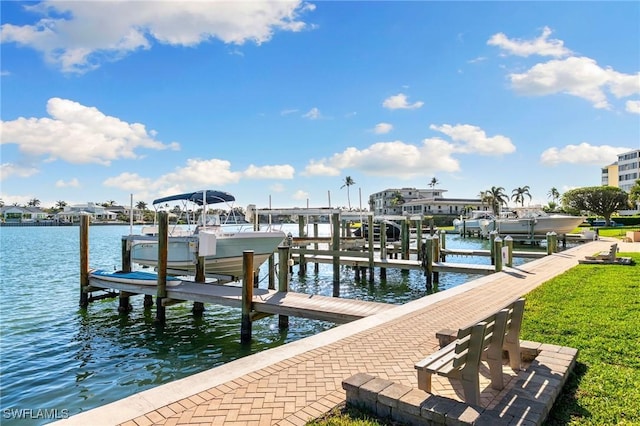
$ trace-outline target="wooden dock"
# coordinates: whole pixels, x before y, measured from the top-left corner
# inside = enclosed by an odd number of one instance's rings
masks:
[[[422,261],[409,259],[391,259],[376,257],[371,261],[366,253],[362,256],[339,256],[339,264],[364,268],[372,266],[376,268],[411,270],[425,271]],[[486,275],[496,272],[495,266],[490,265],[468,264],[445,262],[433,262],[433,272],[450,272]],[[307,250],[303,257],[305,262],[311,263],[332,264],[335,256],[319,254],[312,254],[313,250]],[[292,258],[299,263],[302,255],[296,253],[292,253]]]
[[[253,288],[252,311],[261,314],[275,314],[329,321],[337,323],[346,323],[385,311],[395,307],[395,305],[382,303],[306,294],[294,292],[287,292],[258,288]],[[183,281],[180,285],[167,287],[167,297],[162,299],[165,306],[180,302],[191,301],[195,302],[216,304],[236,308],[242,308],[242,285],[202,283]],[[155,296],[157,291],[156,286],[119,283],[101,280],[94,277],[89,277],[90,290],[97,291],[105,291],[116,290],[125,292],[129,295],[140,294]]]

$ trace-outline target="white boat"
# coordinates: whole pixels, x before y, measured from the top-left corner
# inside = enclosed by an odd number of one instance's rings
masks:
[[[191,275],[195,274],[198,257],[204,257],[205,274],[224,277],[232,282],[243,277],[243,252],[251,250],[254,255],[254,268],[256,269],[270,257],[287,236],[280,230],[254,231],[252,225],[231,225],[221,224],[218,215],[206,214],[194,223],[189,222],[187,229],[171,227],[168,239],[167,260],[167,270],[173,275]],[[131,262],[150,267],[157,267],[158,260],[157,227],[144,227],[142,235],[132,237],[131,252]],[[221,191],[208,190],[175,195],[154,200],[154,206],[164,206],[173,201],[182,201],[185,205],[192,204],[203,207],[203,211],[207,211],[207,205],[219,203],[231,203],[236,200],[231,194]]]
[[[492,212],[489,211],[479,210],[470,211],[467,217],[456,218],[453,222],[454,228],[457,233],[481,233],[480,220],[494,220],[495,218]]]
[[[132,271],[128,272],[120,271],[116,271],[110,272],[97,269],[89,270],[89,276],[92,278],[103,281],[129,284],[146,285],[157,285],[157,281],[158,277],[157,274],[141,271]],[[172,276],[166,276],[166,286],[176,286],[182,283],[182,280]]]
[[[496,230],[501,235],[513,235],[542,236],[552,232],[561,235],[570,233],[580,225],[586,218],[582,216],[576,216],[557,214],[553,214],[549,215],[541,211],[525,211],[521,212],[517,211],[509,215],[503,215],[497,219],[484,219],[480,221],[480,226],[482,234],[486,236],[492,231]]]

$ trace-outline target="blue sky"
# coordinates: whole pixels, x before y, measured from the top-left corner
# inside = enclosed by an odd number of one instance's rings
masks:
[[[370,193],[397,187],[427,188],[434,176],[450,198],[472,197],[493,186],[503,186],[506,193],[528,184],[534,203],[548,203],[548,190],[600,185],[600,168],[615,161],[618,153],[640,148],[640,2],[314,2],[117,1],[33,2],[1,1],[1,198],[5,204],[23,204],[36,197],[45,208],[63,200],[69,204],[112,201],[128,205],[130,197],[150,204],[155,197],[208,188],[232,192],[241,207],[253,202],[259,207],[328,206],[348,206],[347,189],[341,187],[348,175],[356,182],[349,190],[352,207],[365,206]]]

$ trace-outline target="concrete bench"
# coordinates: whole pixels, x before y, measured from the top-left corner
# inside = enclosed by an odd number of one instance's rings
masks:
[[[519,336],[524,308],[524,299],[521,298],[479,322],[463,328],[459,329],[454,340],[433,354],[415,364],[418,376],[418,387],[427,392],[431,393],[431,376],[435,374],[460,380],[463,388],[465,402],[476,405],[480,404],[479,373],[481,360],[485,358],[489,366],[492,389],[503,389],[502,361],[503,349],[509,353],[510,366],[515,370],[519,370],[521,363]]]

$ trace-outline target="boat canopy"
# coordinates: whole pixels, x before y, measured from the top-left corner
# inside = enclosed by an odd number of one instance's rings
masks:
[[[194,192],[179,194],[157,199],[153,201],[154,205],[167,202],[182,200],[192,202],[198,205],[209,204],[213,204],[225,202],[231,202],[235,201],[235,197],[227,192],[214,190],[203,190]],[[203,204],[203,199],[206,192],[206,198]]]

